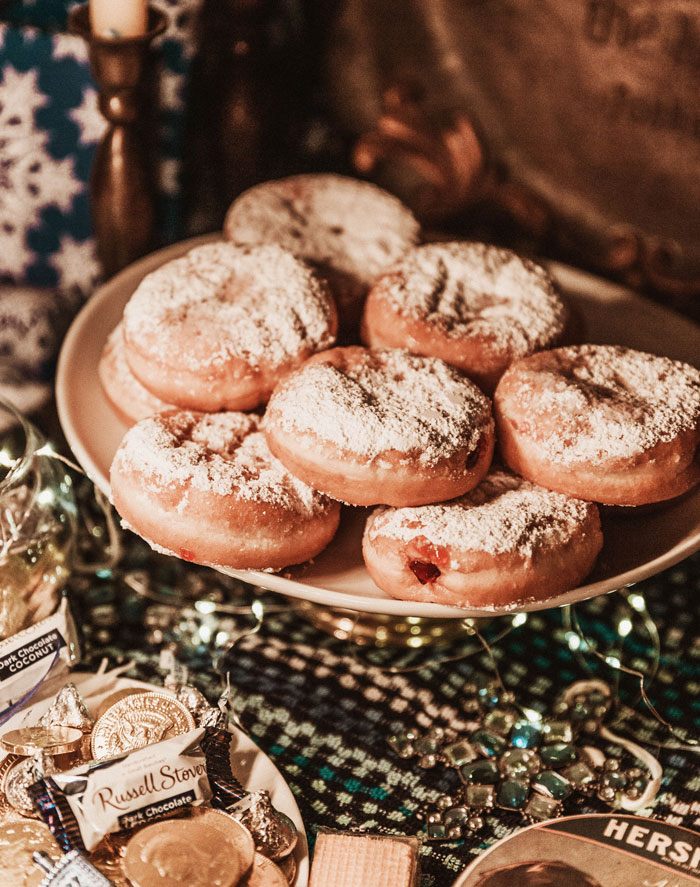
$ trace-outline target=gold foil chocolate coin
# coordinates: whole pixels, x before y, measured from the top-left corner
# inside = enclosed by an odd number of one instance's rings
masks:
[[[133,828],[128,830],[105,835],[97,846],[92,849],[89,854],[89,860],[98,870],[104,874],[115,887],[133,887],[125,875],[122,868],[122,861],[128,842],[136,832]]]
[[[143,828],[129,841],[123,861],[123,871],[135,887],[233,887],[245,872],[234,843],[225,839],[220,829],[211,826],[200,818],[160,822]]]
[[[7,773],[20,758],[18,756],[7,754],[0,762],[0,813],[4,813],[13,808],[9,804],[6,799],[3,786],[5,777]]]
[[[39,752],[44,752],[51,755],[61,754],[75,751],[80,748],[83,734],[78,728],[51,726],[33,726],[7,732],[0,737],[0,747],[7,751],[18,755],[31,756]]]
[[[250,807],[238,817],[240,821],[251,833],[255,842],[255,849],[270,859],[276,860],[288,855],[294,848],[297,842],[297,830],[292,820],[273,806],[269,792],[265,790],[258,790],[249,795]]]
[[[298,867],[295,855],[291,854],[281,860],[276,860],[276,864],[283,873],[289,885],[293,885],[296,879]]]
[[[255,845],[254,838],[246,827],[227,813],[208,807],[199,806],[190,808],[189,814],[191,819],[220,831],[227,842],[236,847],[236,853],[241,861],[241,871],[245,873],[252,866],[255,854]]]
[[[288,887],[288,882],[282,870],[273,862],[261,854],[256,852],[255,854],[253,866],[247,877],[240,882],[240,887]]]
[[[61,851],[45,823],[30,820],[7,822],[0,826],[0,887],[37,887],[45,877],[45,872],[35,866],[32,860],[32,854],[37,851],[44,851],[54,858],[60,857]]]
[[[14,810],[25,816],[39,818],[32,799],[28,791],[29,786],[33,785],[37,780],[33,758],[18,758],[5,774],[2,787],[7,802]]]
[[[145,692],[151,692],[140,688],[131,688],[123,688],[112,693],[101,702],[97,709],[96,720],[97,720],[114,704],[118,701],[129,696],[138,695]]]
[[[99,759],[110,757],[182,734],[195,728],[195,720],[186,708],[171,696],[157,692],[145,692],[121,698],[100,716],[93,729],[91,739],[91,747],[94,758]]]

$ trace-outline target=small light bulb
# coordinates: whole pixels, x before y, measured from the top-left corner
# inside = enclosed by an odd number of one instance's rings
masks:
[[[626,618],[622,618],[618,624],[618,632],[621,637],[625,637],[631,633],[632,629],[632,621]]]

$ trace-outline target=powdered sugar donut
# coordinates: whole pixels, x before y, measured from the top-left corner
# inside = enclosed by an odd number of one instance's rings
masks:
[[[120,417],[127,425],[131,425],[143,418],[157,412],[173,408],[173,404],[166,404],[146,389],[132,373],[125,357],[123,339],[123,325],[121,321],[109,336],[98,365],[98,376],[103,390],[108,400]]]
[[[355,505],[389,504],[409,505],[440,501],[458,496],[475,486],[487,471],[493,454],[494,428],[489,399],[466,377],[442,361],[397,350],[372,350],[354,346],[334,349],[315,356],[283,382],[271,396],[263,427],[271,450],[297,477],[333,497]]]
[[[269,452],[256,415],[228,412],[209,414],[187,411],[170,411],[143,419],[128,431],[115,454],[110,473],[112,500],[126,527],[133,529],[155,548],[198,563],[246,569],[279,568],[304,561],[317,555],[331,540],[339,522],[339,505],[290,475]]]
[[[251,409],[266,401],[278,379],[316,352],[334,343],[338,320],[334,303],[325,283],[308,266],[278,246],[238,247],[222,242],[197,247],[182,257],[167,263],[145,277],[128,302],[124,314],[124,340],[127,360],[134,375],[159,398],[178,406],[204,410]]]
[[[413,249],[373,284],[365,305],[362,328],[363,342],[374,347],[403,347],[414,353],[438,357],[461,369],[487,392],[492,392],[502,373],[514,360],[559,343],[567,323],[568,313],[551,277],[544,268],[505,249],[481,243],[468,242],[429,243]]]
[[[229,209],[224,226],[225,237],[237,244],[277,243],[312,263],[330,283],[338,305],[342,328],[347,329],[358,323],[367,290],[376,277],[390,266],[418,241],[420,226],[409,209],[391,194],[367,182],[332,174],[305,174],[259,184],[240,195]]]
[[[618,346],[582,345],[538,353],[513,364],[503,376],[494,395],[501,454],[510,467],[521,475],[552,489],[611,505],[637,505],[669,499],[686,491],[700,480],[700,372],[688,364]]]
[[[378,508],[367,519],[363,540],[363,553],[367,569],[376,584],[393,598],[475,608],[514,607],[527,601],[548,599],[578,586],[592,568],[603,543],[596,505],[553,492],[506,472],[497,470],[490,472],[477,488],[452,502],[412,508]]]

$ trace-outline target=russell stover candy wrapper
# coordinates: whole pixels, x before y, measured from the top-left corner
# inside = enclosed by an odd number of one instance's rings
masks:
[[[30,787],[29,791],[40,814],[63,850],[91,850],[107,834],[138,826],[171,814],[184,807],[200,805],[211,798],[212,793],[205,756],[200,744],[206,732],[202,727],[150,745],[116,758],[91,762],[80,767],[44,778]]]
[[[232,772],[231,761],[231,751],[234,740],[233,734],[222,728],[212,726],[205,729],[205,736],[202,742],[202,748],[205,754],[207,763],[207,771],[210,778],[213,795],[211,803],[216,808],[225,810],[229,809],[248,797],[250,793],[245,789]]]

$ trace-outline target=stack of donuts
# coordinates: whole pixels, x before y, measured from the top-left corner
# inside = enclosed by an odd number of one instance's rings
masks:
[[[258,185],[241,195],[228,211],[222,239],[199,247],[151,272],[137,287],[105,348],[98,373],[106,395],[129,427],[111,466],[112,500],[124,523],[157,549],[200,563],[243,569],[278,569],[311,560],[333,539],[344,506],[368,508],[362,551],[369,574],[380,588],[396,598],[476,608],[504,607],[550,598],[578,585],[592,569],[603,543],[598,504],[632,507],[680,496],[700,480],[700,372],[690,365],[623,347],[571,343],[576,324],[547,270],[507,250],[473,242],[421,243],[421,229],[409,210],[394,197],[370,184],[333,175],[304,175]]]

